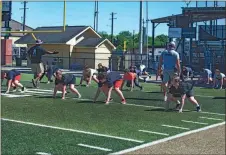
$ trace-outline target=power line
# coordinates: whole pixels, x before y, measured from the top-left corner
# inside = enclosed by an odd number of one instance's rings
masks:
[[[113,17],[115,16],[113,15],[118,14],[113,12],[109,15],[111,15],[111,19],[110,17],[111,23],[111,41],[113,44],[113,35],[114,23],[114,19],[118,19]]]

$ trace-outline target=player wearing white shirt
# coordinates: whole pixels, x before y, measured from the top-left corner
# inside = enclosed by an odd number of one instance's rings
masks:
[[[215,74],[213,82],[213,87],[216,88],[222,89],[223,84],[225,76],[223,73],[221,73],[219,69],[216,69],[215,72]]]
[[[83,75],[80,82],[80,86],[82,84],[83,80],[86,81],[87,85],[86,83],[87,88],[91,83],[91,80],[94,80],[97,84],[98,82],[97,76],[98,72],[98,71],[94,69],[92,69],[87,66],[86,65],[83,71]]]

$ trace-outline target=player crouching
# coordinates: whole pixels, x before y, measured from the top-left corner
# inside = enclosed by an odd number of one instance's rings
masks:
[[[7,89],[5,93],[8,94],[12,85],[14,91],[16,91],[16,88],[19,87],[20,87],[22,92],[24,92],[26,90],[24,86],[20,83],[21,75],[19,71],[15,70],[11,70],[7,72],[3,72],[2,75],[2,83],[4,79],[7,79],[7,84],[6,82]]]
[[[55,75],[56,75],[55,78],[56,78],[55,81],[55,85],[53,97],[55,98],[56,96],[57,91],[62,91],[62,99],[65,99],[66,89],[67,85],[69,85],[71,91],[79,96],[77,97],[80,98],[81,98],[81,95],[75,87],[75,79],[76,79],[74,75],[70,74],[64,74],[63,76],[62,71],[58,70]]]
[[[97,83],[98,83],[97,75],[95,74],[97,74],[97,70],[93,69],[90,68],[86,65],[83,71],[83,75],[80,82],[80,85],[82,85],[83,80],[86,81],[86,87],[88,87],[91,83],[92,79],[93,80]]]
[[[123,80],[122,81],[122,76],[117,72],[111,72],[107,74],[105,73],[100,73],[98,76],[99,84],[98,82],[98,87],[94,100],[95,103],[101,91],[105,92],[104,93],[107,97],[105,104],[109,104],[109,101],[112,100],[111,97],[112,92],[113,88],[115,88],[114,89],[121,99],[121,103],[124,104],[126,104],[126,101],[121,90],[120,90]]]
[[[183,109],[186,97],[192,103],[196,105],[196,108],[197,112],[201,111],[201,110],[200,106],[195,98],[194,99],[193,85],[187,82],[180,82],[180,77],[177,76],[173,78],[172,82],[172,86],[170,87],[168,96],[167,98],[166,109],[167,111],[169,107],[169,103],[172,101],[177,102],[176,109],[179,109],[180,114],[181,113]],[[179,96],[181,99],[181,105],[180,103],[177,99]]]

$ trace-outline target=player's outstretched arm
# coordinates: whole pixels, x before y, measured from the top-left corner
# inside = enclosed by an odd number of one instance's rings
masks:
[[[179,111],[181,113],[183,109],[185,101],[186,95],[187,94],[185,94],[181,96],[181,107]]]
[[[62,94],[62,99],[65,99],[66,89],[66,85],[63,85]]]
[[[7,89],[6,93],[9,93],[12,82],[12,80],[8,80],[7,85]]]
[[[57,97],[56,96],[57,91],[58,87],[57,89],[58,85],[55,85],[54,89],[53,98]]]
[[[131,90],[130,90],[132,93],[134,86],[134,79],[132,79],[131,82]]]
[[[108,104],[110,100],[112,91],[113,90],[113,86],[108,89],[107,97],[106,104]]]
[[[94,104],[99,96],[100,92],[100,88],[98,86],[98,88],[95,95],[93,103],[94,101]]]

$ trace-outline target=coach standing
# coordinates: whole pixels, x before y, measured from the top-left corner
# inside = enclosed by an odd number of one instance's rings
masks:
[[[175,74],[174,69],[177,68],[178,76],[180,76],[181,71],[180,67],[180,63],[179,54],[175,51],[175,47],[176,47],[174,42],[170,42],[168,45],[168,46],[167,50],[163,51],[160,57],[159,64],[159,73],[163,64],[163,85],[164,97],[164,101],[167,101],[167,92],[168,82],[170,82]]]
[[[42,60],[42,56],[46,54],[56,54],[59,52],[55,52],[47,51],[40,46],[43,42],[39,39],[37,40],[36,41],[36,45],[30,48],[27,53],[29,58],[31,62],[31,66],[32,72],[36,75],[37,75],[35,79],[32,79],[32,82],[34,87],[38,87],[40,77],[41,77],[44,72],[44,66]]]

